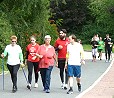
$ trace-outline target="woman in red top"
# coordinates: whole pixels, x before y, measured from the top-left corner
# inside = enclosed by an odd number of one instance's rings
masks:
[[[37,52],[39,48],[39,44],[36,43],[36,39],[35,36],[31,36],[30,39],[31,43],[26,47],[26,56],[28,68],[28,80],[29,84],[27,86],[28,89],[32,88],[31,87],[32,76],[33,68],[34,67],[35,81],[35,87],[38,87],[38,82],[37,84],[38,80],[38,76],[39,77],[37,69],[38,69],[39,63],[39,59],[36,55]]]
[[[46,93],[50,93],[50,86],[51,72],[53,68],[54,64],[54,60],[56,57],[55,51],[54,47],[50,45],[51,38],[50,35],[46,35],[44,40],[45,42],[45,44],[41,45],[39,51],[38,52],[41,58],[42,55],[42,57],[39,63],[40,72],[43,84],[44,90]]]

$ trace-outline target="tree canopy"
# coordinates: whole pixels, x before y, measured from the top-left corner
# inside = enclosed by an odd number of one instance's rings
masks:
[[[53,45],[53,43],[57,37],[57,30],[63,28],[67,29],[69,34],[73,33],[74,34],[79,38],[81,39],[83,43],[87,44],[91,42],[90,41],[94,34],[99,34],[99,36],[104,37],[106,33],[109,33],[112,38],[112,39],[114,43],[114,34],[113,36],[114,30],[114,1],[112,0],[1,0],[0,3],[0,42],[1,46],[0,47],[1,51],[0,52],[4,50],[5,45],[9,43],[10,41],[10,36],[14,34],[17,35],[18,39],[18,43],[22,46],[23,50],[25,47],[29,42],[29,38],[31,35],[35,35],[37,37],[37,41],[41,44],[43,43],[43,38],[46,34],[50,34],[53,38],[52,43]]]

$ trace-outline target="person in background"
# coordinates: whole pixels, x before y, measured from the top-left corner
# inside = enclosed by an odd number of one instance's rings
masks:
[[[113,43],[111,41],[111,37],[110,39],[109,34],[106,34],[106,38],[104,38],[105,48],[105,53],[106,61],[104,62],[110,62],[110,59],[112,47]]]
[[[56,52],[57,50],[58,56],[58,67],[60,70],[60,76],[61,80],[62,84],[61,82],[62,86],[61,84],[62,89],[67,89],[68,79],[67,73],[67,69],[65,69],[66,54],[67,50],[67,46],[69,43],[68,37],[67,39],[66,37],[66,33],[67,33],[66,29],[61,29],[63,30],[60,30],[59,34],[59,38],[55,41],[55,45],[54,45]],[[65,75],[64,73],[65,70]]]
[[[99,37],[98,34],[95,34],[92,39],[91,41],[93,41],[94,38],[97,42],[99,41]]]
[[[71,35],[69,36],[70,44],[68,44],[67,49],[66,61],[65,66],[68,70],[69,84],[70,88],[67,93],[68,94],[72,94],[73,92],[73,76],[77,78],[76,79],[79,93],[81,90],[81,65],[84,64],[85,64],[84,56],[84,52],[83,47],[80,43],[76,42],[76,36],[75,35]]]
[[[54,64],[54,60],[56,60],[56,55],[54,47],[50,45],[51,37],[50,35],[46,35],[44,39],[45,43],[44,44],[40,46],[40,48],[38,52],[39,55],[38,55],[40,58],[39,66],[40,70],[41,77],[43,85],[43,89],[44,87],[43,91],[47,92],[45,93],[50,93],[50,86],[51,78],[51,74]]]
[[[81,39],[77,39],[77,42],[81,44],[82,44],[82,43]]]
[[[103,43],[102,38],[101,36],[98,42],[98,54],[99,52],[98,59],[99,57],[101,61],[102,59],[102,53],[104,46],[104,41]]]
[[[36,55],[39,48],[40,47],[38,43],[36,43],[36,39],[35,36],[31,36],[30,39],[31,43],[26,47],[26,61],[25,62],[27,63],[28,69],[28,80],[29,84],[27,86],[28,89],[31,89],[31,85],[32,79],[33,68],[34,68],[35,80],[35,86],[33,87],[37,88],[38,86],[38,80],[39,76],[38,72],[39,64],[39,59]]]
[[[15,93],[17,90],[17,73],[19,69],[21,63],[22,65],[23,63],[23,55],[22,50],[20,46],[16,44],[17,42],[17,38],[14,34],[12,37],[11,35],[11,44],[7,45],[4,51],[5,52],[1,54],[2,59],[3,58],[7,56],[8,55],[7,63],[7,67],[11,75],[11,78],[13,86],[12,92]]]
[[[91,42],[92,50],[92,55],[93,59],[92,62],[95,62],[96,60],[97,49],[98,43],[96,40],[96,37],[93,37],[93,41]]]

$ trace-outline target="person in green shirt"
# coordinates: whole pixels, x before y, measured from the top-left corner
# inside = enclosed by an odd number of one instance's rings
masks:
[[[103,43],[102,38],[101,36],[98,42],[98,50],[99,56],[97,57],[101,59],[99,60],[102,60],[102,53],[104,46],[104,41]]]

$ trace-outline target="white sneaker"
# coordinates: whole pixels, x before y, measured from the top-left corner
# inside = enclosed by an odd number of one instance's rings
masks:
[[[104,61],[107,63],[108,61],[109,60]]]
[[[61,88],[64,89],[64,83],[62,83]]]
[[[35,83],[35,86],[33,87],[37,88],[38,87],[38,83]]]

